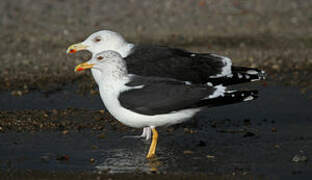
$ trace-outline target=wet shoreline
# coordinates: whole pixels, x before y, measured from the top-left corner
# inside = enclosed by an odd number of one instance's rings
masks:
[[[255,102],[237,104],[221,107],[208,109],[187,123],[166,128],[159,128],[160,138],[157,157],[154,161],[145,160],[145,154],[148,148],[148,143],[142,140],[122,138],[123,136],[140,134],[141,130],[127,127],[112,118],[104,109],[97,95],[83,95],[76,91],[77,84],[68,85],[63,89],[44,96],[38,92],[27,94],[23,96],[13,96],[7,93],[0,93],[1,99],[12,98],[10,102],[20,102],[20,106],[15,106],[15,110],[11,104],[2,107],[0,114],[1,123],[0,140],[0,165],[2,173],[12,173],[13,177],[18,177],[18,172],[25,171],[32,177],[47,176],[52,179],[55,175],[59,177],[77,177],[71,172],[91,173],[90,177],[97,176],[116,178],[121,178],[130,173],[129,178],[160,177],[186,178],[193,175],[204,178],[232,178],[269,177],[273,174],[278,174],[286,178],[299,177],[304,177],[312,174],[310,161],[295,162],[291,161],[295,155],[311,157],[312,138],[310,134],[309,125],[311,121],[310,112],[311,103],[310,94],[303,94],[299,88],[281,85],[277,82],[266,81],[247,85],[240,85],[235,88],[259,89],[261,95]],[[35,104],[50,104],[46,107],[39,107]],[[67,97],[67,101],[60,106],[58,104]],[[30,97],[33,101],[27,105],[23,102],[28,102]],[[89,179],[89,174],[84,176]]]

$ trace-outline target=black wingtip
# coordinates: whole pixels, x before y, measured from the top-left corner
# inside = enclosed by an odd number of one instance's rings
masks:
[[[258,81],[266,79],[267,75],[265,71],[253,68],[237,67],[232,67],[232,75],[218,78],[211,78],[207,80],[210,83],[214,85],[218,85],[221,84],[225,86],[243,83]]]
[[[258,98],[258,91],[256,90],[245,90],[243,91],[229,91],[224,94],[224,96],[221,96],[217,98],[210,99],[206,99],[197,104],[197,106],[201,106],[210,107],[220,106],[238,103],[250,101],[254,100]]]

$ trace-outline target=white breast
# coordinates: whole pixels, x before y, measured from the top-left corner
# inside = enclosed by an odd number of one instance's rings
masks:
[[[101,72],[100,71],[95,69],[91,69],[91,72],[93,77],[97,84],[99,84],[98,79],[100,79],[101,75]]]

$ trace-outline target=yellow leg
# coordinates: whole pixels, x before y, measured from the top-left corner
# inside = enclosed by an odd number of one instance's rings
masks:
[[[153,135],[152,140],[152,142],[150,146],[149,151],[146,157],[147,158],[149,159],[155,156],[156,147],[158,138],[158,133],[155,128],[152,128]]]

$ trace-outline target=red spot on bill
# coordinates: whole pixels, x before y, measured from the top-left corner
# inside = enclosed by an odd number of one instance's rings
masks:
[[[81,67],[80,67],[76,70],[78,71],[82,71],[85,70]]]
[[[71,50],[68,52],[73,53],[78,52],[74,49],[69,49]]]

